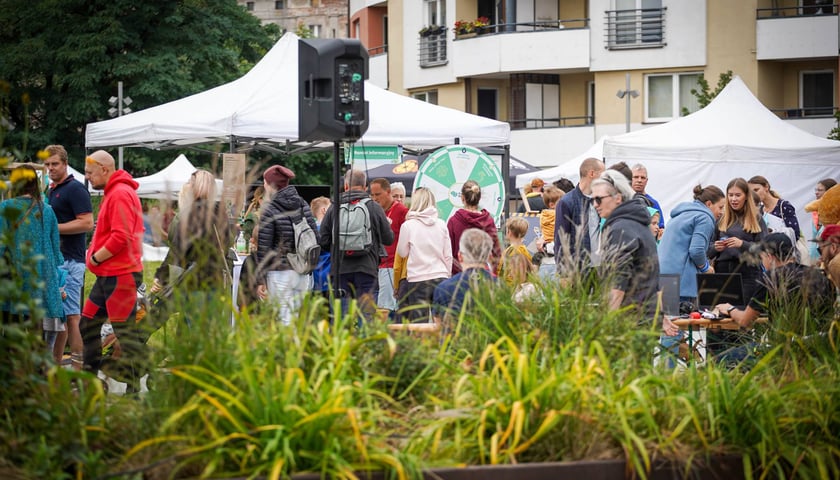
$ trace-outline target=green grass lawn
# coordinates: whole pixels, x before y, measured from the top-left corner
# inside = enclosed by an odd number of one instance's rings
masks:
[[[147,285],[151,285],[156,270],[162,262],[143,262],[143,275],[144,281]],[[84,297],[86,300],[96,279],[96,276],[90,272],[86,272],[85,276]]]

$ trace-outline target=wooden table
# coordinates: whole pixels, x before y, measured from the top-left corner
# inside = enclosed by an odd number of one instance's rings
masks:
[[[725,330],[741,330],[740,325],[731,318],[723,318],[719,320],[701,318],[697,319],[676,317],[671,319],[672,323],[682,329],[688,331],[688,339],[689,353],[694,351],[692,343],[693,337],[693,327],[701,328]],[[768,318],[763,316],[757,318],[754,323],[764,323],[768,322]],[[689,362],[692,356],[691,353],[689,355]]]

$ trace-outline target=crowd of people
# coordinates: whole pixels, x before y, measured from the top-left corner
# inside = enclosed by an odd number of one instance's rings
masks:
[[[216,179],[210,171],[198,169],[183,187],[178,197],[178,214],[164,232],[168,255],[154,273],[151,294],[177,286],[187,298],[200,303],[238,279],[232,278],[229,252],[238,228],[251,246],[239,279],[238,306],[243,309],[271,305],[278,321],[290,325],[306,294],[339,295],[344,312],[357,299],[361,322],[379,318],[394,322],[432,322],[442,325],[468,305],[470,294],[483,282],[512,288],[516,302],[538,297],[537,277],[546,285],[583,281],[602,288],[607,309],[627,311],[640,325],[661,324],[663,351],[674,351],[684,335],[661,313],[660,280],[661,274],[679,275],[679,300],[686,310],[697,309],[698,273],[738,273],[743,283],[744,304],[719,303],[712,311],[749,329],[758,318],[792,303],[807,308],[821,329],[835,314],[836,289],[840,282],[840,188],[832,178],[816,182],[810,250],[802,247],[804,233],[797,220],[796,207],[773,190],[765,177],[733,178],[724,189],[712,185],[694,187],[693,197],[667,211],[647,192],[648,172],[643,165],[614,164],[607,169],[603,161],[591,157],[582,162],[577,186],[565,179],[548,185],[540,179],[530,183],[522,208],[539,216],[538,235],[530,251],[524,240],[531,226],[523,217],[507,218],[501,239],[495,219],[481,205],[481,187],[473,180],[464,183],[459,196],[461,207],[446,221],[441,219],[433,192],[417,187],[407,198],[405,188],[380,177],[369,182],[364,172],[350,169],[344,177],[344,191],[337,206],[324,196],[306,202],[292,183],[296,173],[279,164],[264,170],[261,183],[236,225],[216,201]],[[40,280],[46,288],[32,289],[44,311],[42,320],[45,337],[58,361],[69,343],[72,368],[96,371],[102,366],[101,331],[104,322],[112,326],[122,348],[122,374],[135,382],[143,374],[146,336],[136,325],[137,289],[142,284],[144,212],[136,192],[138,184],[104,151],[96,151],[85,158],[85,175],[93,188],[104,191],[95,230],[89,191],[68,173],[66,150],[53,144],[45,149],[49,187],[43,196],[33,167],[21,167],[13,171],[11,197],[0,204],[2,232],[12,232],[12,250],[4,246],[4,255],[23,272],[26,259],[38,258],[32,278],[24,276],[25,283]],[[741,337],[709,331],[708,348],[713,355],[738,362],[749,354]],[[302,271],[289,259],[299,248],[301,224],[314,232],[321,253],[317,263]],[[18,302],[2,302],[3,322],[22,322],[33,313]],[[83,300],[84,271],[97,276],[89,295]],[[190,325],[190,312],[183,312],[184,324]],[[94,232],[88,246],[86,234]]]

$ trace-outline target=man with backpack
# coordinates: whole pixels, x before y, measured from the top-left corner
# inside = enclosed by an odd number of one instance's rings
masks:
[[[279,310],[279,320],[286,324],[290,324],[294,312],[299,308],[302,297],[312,289],[313,282],[311,272],[317,265],[320,249],[318,245],[318,233],[316,223],[308,204],[288,182],[295,177],[294,172],[284,166],[274,165],[266,170],[263,175],[266,200],[258,225],[258,246],[256,254],[259,281],[257,292],[260,298],[275,303]]]
[[[320,246],[324,251],[331,251],[333,241],[338,242],[341,255],[332,261],[339,264],[337,283],[343,294],[342,305],[346,309],[347,299],[352,298],[358,299],[365,317],[371,319],[376,309],[376,300],[374,296],[378,290],[378,275],[380,258],[386,256],[384,246],[394,243],[394,235],[383,208],[366,193],[366,174],[362,171],[350,169],[345,176],[344,183],[345,191],[342,195],[340,205],[334,205],[329,208],[322,223]],[[339,239],[334,239],[333,234],[336,217],[339,223]]]

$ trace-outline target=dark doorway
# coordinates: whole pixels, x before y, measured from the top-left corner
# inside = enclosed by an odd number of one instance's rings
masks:
[[[479,88],[477,91],[478,105],[478,115],[484,117],[496,120],[498,116],[497,103],[497,96],[498,98],[497,90],[493,89],[483,89]]]

